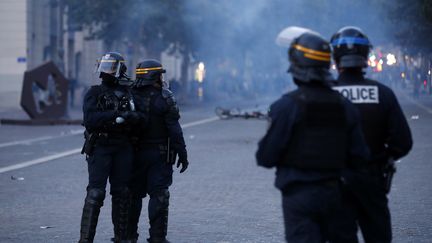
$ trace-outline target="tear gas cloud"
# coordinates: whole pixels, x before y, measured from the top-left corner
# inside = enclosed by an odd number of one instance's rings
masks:
[[[288,65],[287,56],[287,49],[275,45],[275,39],[278,33],[287,26],[301,26],[317,31],[327,39],[341,27],[349,25],[357,26],[364,30],[374,44],[385,42],[388,35],[385,20],[385,12],[379,1],[369,0],[364,1],[344,0],[315,0],[311,1],[297,0],[273,0],[269,1],[261,0],[226,0],[210,1],[191,0],[182,2],[182,22],[190,40],[194,45],[194,59],[198,62],[203,61],[206,65],[206,93],[211,94],[216,92],[247,95],[253,97],[267,93],[275,93],[280,94],[292,80],[286,73]]]

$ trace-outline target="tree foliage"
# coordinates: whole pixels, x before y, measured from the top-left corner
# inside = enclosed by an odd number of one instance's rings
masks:
[[[189,65],[189,55],[194,53],[195,44],[183,19],[188,17],[183,15],[183,6],[180,1],[172,0],[94,0],[63,0],[68,7],[68,12],[69,18],[77,24],[86,27],[89,31],[88,39],[99,39],[103,40],[109,50],[115,43],[125,43],[136,52],[143,47],[146,47],[146,57],[160,59],[161,53],[169,48],[172,52],[179,51],[184,59],[185,65]],[[184,83],[187,78],[187,68],[182,71],[182,79]]]
[[[278,71],[274,68],[280,66],[282,57],[286,60],[286,51],[275,45],[274,40],[280,30],[291,25],[302,26],[316,30],[328,38],[341,27],[348,25],[360,26],[377,46],[390,42],[401,45],[412,50],[432,50],[429,41],[432,36],[432,0],[396,0],[392,1],[378,0],[353,1],[339,0],[315,0],[311,1],[297,0],[273,0],[269,1],[257,0],[220,0],[216,1],[194,0],[179,1],[173,0],[63,0],[68,7],[70,18],[81,26],[86,26],[90,31],[89,38],[102,39],[108,47],[125,42],[135,50],[145,47],[147,57],[158,58],[163,50],[173,54],[178,52],[183,60],[181,82],[187,82],[187,69],[192,57],[201,60],[212,66],[211,71],[225,65],[242,73],[248,68],[254,70],[254,75],[261,75],[255,70]],[[283,52],[278,59],[274,55]]]
[[[432,47],[430,44],[430,40],[432,37],[432,0],[413,0],[409,1],[401,0],[396,0],[389,2],[384,1],[383,5],[387,10],[389,21],[391,25],[395,43],[399,44],[405,48],[409,52],[432,52]]]

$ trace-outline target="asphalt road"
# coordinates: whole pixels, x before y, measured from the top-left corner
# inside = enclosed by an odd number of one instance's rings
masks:
[[[224,242],[283,242],[283,228],[280,193],[273,187],[274,171],[256,167],[254,156],[258,141],[265,131],[266,121],[237,119],[229,120],[214,120],[213,108],[203,107],[185,109],[182,115],[185,137],[190,157],[190,167],[186,173],[180,175],[176,169],[171,193],[171,201],[168,237],[172,242]],[[79,227],[87,180],[87,169],[84,157],[74,151],[81,147],[83,140],[80,126],[25,127],[0,125],[0,242],[77,242],[79,235]],[[432,169],[431,159],[432,155],[432,99],[412,100],[400,95],[400,100],[414,135],[414,150],[397,164],[398,169],[390,197],[394,234],[394,242],[432,242],[432,187],[429,180]],[[100,218],[95,242],[108,242],[113,235],[110,213],[110,197],[107,196]],[[144,209],[140,224],[141,242],[147,237],[147,213]],[[18,168],[19,164],[27,167]]]

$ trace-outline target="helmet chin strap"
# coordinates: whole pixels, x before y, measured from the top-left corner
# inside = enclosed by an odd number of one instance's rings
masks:
[[[118,84],[118,79],[115,77],[109,74],[101,72],[99,77],[104,81],[102,82],[105,82],[111,84]]]

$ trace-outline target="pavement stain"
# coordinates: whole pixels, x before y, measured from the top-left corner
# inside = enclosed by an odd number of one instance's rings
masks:
[[[419,233],[418,229],[412,228],[401,228],[399,229],[400,233],[401,233],[408,236],[415,236],[419,235]]]

